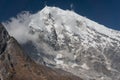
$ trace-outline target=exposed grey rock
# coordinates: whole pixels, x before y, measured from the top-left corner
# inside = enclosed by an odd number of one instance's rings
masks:
[[[0,22],[0,54],[2,54],[2,51],[3,53],[6,47],[7,42],[10,36],[9,37],[8,33],[2,24]]]

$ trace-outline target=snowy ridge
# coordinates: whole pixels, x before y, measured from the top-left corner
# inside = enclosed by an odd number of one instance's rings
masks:
[[[102,46],[106,45],[109,41],[110,42],[117,40],[118,42],[120,39],[120,32],[118,31],[113,30],[108,28],[93,21],[79,15],[72,11],[67,10],[63,10],[56,7],[50,7],[46,6],[44,9],[37,13],[31,16],[31,23],[30,21],[29,26],[31,26],[35,29],[41,30],[42,31],[46,31],[47,33],[47,35],[51,33],[51,28],[55,29],[57,36],[59,40],[58,40],[60,44],[64,44],[62,43],[61,43],[63,38],[65,37],[63,33],[62,34],[63,30],[66,31],[67,31],[68,36],[69,36],[73,37],[74,36],[72,35],[77,35],[81,37],[83,40],[82,39],[83,45],[85,44],[88,44],[92,46],[96,46],[98,43],[96,44],[93,39],[95,38],[96,32],[102,35],[110,37],[108,38],[103,37],[101,38],[103,42],[107,40],[107,42],[103,43],[102,42]],[[77,37],[74,37],[74,39],[77,40],[78,40]],[[112,39],[113,39],[115,40],[111,40]],[[88,43],[91,42],[93,43]]]
[[[42,22],[44,21],[41,21],[47,18],[46,16],[50,16],[47,14],[51,14],[52,17],[56,24],[55,23],[55,28],[58,29],[63,28],[61,25],[65,23],[66,27],[65,27],[68,32],[73,32],[79,34],[80,34],[80,30],[75,26],[77,26],[75,22],[76,21],[81,21],[81,25],[83,21],[83,25],[84,25],[81,30],[82,31],[87,29],[84,28],[88,27],[93,29],[98,32],[102,34],[104,34],[110,37],[114,38],[118,40],[120,40],[120,32],[118,31],[113,30],[108,28],[103,25],[98,24],[98,23],[91,20],[85,17],[79,15],[72,11],[67,10],[63,10],[59,8],[55,7],[50,7],[46,6],[45,8],[36,14],[34,14],[31,18],[31,23],[29,25],[35,28],[39,29],[43,29],[47,28],[48,32],[49,30],[49,28],[45,27],[45,26]],[[48,21],[50,22],[52,21]],[[52,23],[48,23],[50,24]]]

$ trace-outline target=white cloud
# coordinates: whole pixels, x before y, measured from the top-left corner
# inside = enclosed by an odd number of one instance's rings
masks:
[[[32,39],[32,35],[30,34],[29,33],[29,29],[30,29],[28,25],[30,21],[30,15],[32,15],[28,12],[23,12],[19,14],[18,13],[17,17],[11,18],[9,21],[3,22],[3,24],[6,28],[11,36],[13,36],[16,40],[17,38],[18,42],[20,42],[22,44],[27,42],[27,41]]]
[[[70,5],[71,10],[74,11],[74,8],[73,10],[74,4],[72,2]]]

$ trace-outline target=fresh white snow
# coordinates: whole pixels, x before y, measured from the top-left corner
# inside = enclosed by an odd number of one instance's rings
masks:
[[[51,14],[52,17],[55,21],[56,25],[60,25],[58,26],[59,28],[57,29],[63,28],[62,23],[66,25],[66,26],[63,27],[69,32],[78,33],[78,34],[81,32],[77,32],[81,30],[83,32],[86,28],[86,26],[90,27],[101,33],[111,36],[115,36],[114,37],[120,33],[120,32],[114,31],[112,29],[106,28],[106,27],[95,22],[86,18],[87,17],[83,17],[77,14],[72,11],[67,10],[63,10],[59,8],[55,7],[50,7],[46,6],[45,8],[36,14],[32,15],[31,17],[31,21],[29,25],[36,28],[41,29],[39,28],[43,29],[46,28],[44,24],[43,23],[46,18],[47,20],[49,15],[47,14]],[[80,21],[84,23],[80,23],[84,26],[81,26],[80,30],[76,25],[76,21]],[[52,25],[52,21],[48,20],[50,25],[51,23]]]
[[[44,31],[49,32],[45,34],[48,35],[51,33],[51,28],[55,28],[58,38],[59,44],[63,44],[63,38],[65,38],[63,31],[63,30],[66,31],[67,36],[71,37],[71,40],[75,39],[75,36],[73,37],[74,34],[78,35],[83,39],[83,43],[81,44],[86,45],[86,49],[87,47],[87,45],[92,45],[90,46],[96,47],[96,43],[94,42],[93,42],[93,38],[96,38],[92,35],[96,35],[97,34],[93,31],[95,31],[101,34],[106,35],[110,38],[103,38],[105,37],[100,38],[106,40],[109,42],[111,42],[111,38],[115,38],[113,39],[120,40],[120,37],[117,36],[120,36],[120,32],[118,31],[113,30],[108,28],[103,25],[101,25],[85,17],[79,15],[72,11],[68,10],[63,10],[59,8],[55,7],[49,7],[47,6],[39,12],[30,16],[31,18],[31,22],[30,20],[29,26],[34,27],[32,28],[37,29],[41,31]],[[103,42],[102,42],[103,45],[107,43]],[[93,43],[89,43],[90,42],[91,42]]]
[[[84,63],[80,66],[84,69],[89,70],[89,68],[87,64],[85,63]]]

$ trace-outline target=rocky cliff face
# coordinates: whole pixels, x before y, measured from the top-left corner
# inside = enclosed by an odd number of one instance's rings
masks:
[[[44,66],[45,65],[39,65],[35,63],[35,62],[31,60],[29,56],[26,55],[26,54],[18,43],[14,38],[9,36],[9,35],[1,23],[0,25],[0,80],[83,80],[78,77],[74,76],[71,74],[61,70],[56,69],[52,69]]]

